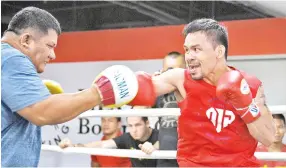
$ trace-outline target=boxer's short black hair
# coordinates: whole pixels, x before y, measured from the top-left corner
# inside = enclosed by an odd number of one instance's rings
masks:
[[[212,41],[214,47],[216,47],[218,45],[223,45],[225,48],[225,58],[227,61],[228,49],[228,35],[227,31],[225,27],[221,25],[215,20],[207,18],[203,18],[201,19],[197,19],[191,22],[184,27],[183,34],[186,37],[189,33],[193,33],[198,32],[200,31],[205,33],[209,39],[210,40]]]
[[[49,29],[50,29],[54,30],[59,36],[61,33],[61,29],[60,24],[56,18],[51,14],[45,10],[35,7],[26,7],[21,10],[14,15],[9,23],[8,28],[6,31],[11,31],[17,34],[20,34],[20,31],[24,29],[30,28],[34,28],[34,29],[39,31],[42,33],[47,34]]]

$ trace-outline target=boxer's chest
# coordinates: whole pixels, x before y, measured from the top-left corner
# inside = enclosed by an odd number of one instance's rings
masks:
[[[235,110],[232,105],[221,101],[216,97],[216,87],[202,82],[192,82],[186,89],[187,94],[185,100],[179,103],[181,110],[181,117],[185,120],[191,120],[195,122],[201,123],[205,123],[209,126],[214,127],[217,132],[220,132],[224,128],[228,126],[234,122],[237,117],[234,112]]]

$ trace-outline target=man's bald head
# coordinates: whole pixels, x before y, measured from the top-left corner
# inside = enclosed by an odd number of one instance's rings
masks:
[[[163,64],[163,72],[164,72],[170,69],[177,68],[186,68],[185,60],[184,55],[178,52],[174,51],[169,53],[164,57]]]

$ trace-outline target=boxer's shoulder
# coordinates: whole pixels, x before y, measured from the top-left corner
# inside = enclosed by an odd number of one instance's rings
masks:
[[[175,69],[176,73],[175,76],[176,74],[176,82],[179,82],[181,85],[183,83],[185,79],[185,75],[186,69],[178,68]]]
[[[179,68],[176,68],[172,69],[163,73],[163,74],[158,77],[164,80],[164,81],[169,83],[177,87],[183,84],[183,83],[185,79],[185,74],[184,76],[185,70],[186,69]]]
[[[175,68],[169,71],[172,72],[173,75],[176,75],[174,77],[180,78],[183,79],[184,78],[186,69],[180,68]]]

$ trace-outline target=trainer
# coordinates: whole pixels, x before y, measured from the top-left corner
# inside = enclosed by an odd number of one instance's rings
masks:
[[[113,66],[108,68],[99,75],[89,89],[79,92],[71,94],[50,94],[61,92],[60,85],[55,82],[49,81],[42,81],[38,74],[44,72],[47,63],[56,58],[54,50],[57,44],[58,37],[61,33],[60,23],[51,14],[44,10],[34,7],[28,7],[23,9],[14,15],[8,26],[1,40],[1,77],[2,75],[1,84],[1,135],[1,159],[3,167],[37,167],[38,165],[41,148],[41,126],[46,125],[52,125],[65,122],[70,120],[82,113],[100,104],[106,106],[112,106],[117,107],[128,103],[136,96],[138,89],[138,82],[136,76],[129,68],[122,66]]]

